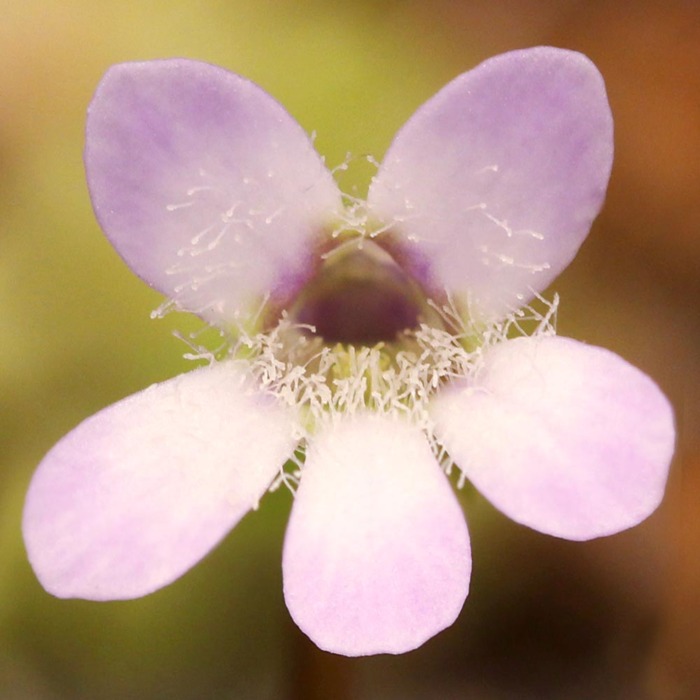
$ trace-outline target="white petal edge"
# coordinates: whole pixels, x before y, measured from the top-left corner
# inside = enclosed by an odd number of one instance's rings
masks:
[[[343,419],[316,436],[310,446],[288,526],[283,553],[284,594],[287,606],[295,622],[321,649],[350,656],[405,652],[417,647],[454,622],[468,593],[471,564],[469,538],[464,516],[449,483],[435,459],[421,431],[404,423],[381,416],[362,415]]]
[[[472,381],[446,387],[434,401],[431,409],[437,435],[459,467],[481,493],[509,518],[545,533],[577,541],[613,534],[638,524],[654,511],[662,499],[675,441],[673,411],[660,389],[648,376],[608,350],[560,337],[531,337],[506,341],[486,351],[481,369]]]
[[[193,371],[144,390],[117,403],[87,419],[55,445],[38,467],[29,488],[23,515],[23,532],[30,561],[43,586],[57,597],[76,597],[96,600],[127,599],[144,595],[171,583],[206,555],[259,500],[295,447],[292,417],[252,385],[238,367],[224,363]]]

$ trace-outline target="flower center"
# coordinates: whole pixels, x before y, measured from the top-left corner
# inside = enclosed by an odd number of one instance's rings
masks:
[[[243,334],[232,351],[234,357],[245,362],[261,387],[298,411],[300,438],[305,438],[334,417],[363,411],[402,416],[429,433],[430,423],[427,406],[431,396],[447,379],[467,376],[472,369],[473,355],[465,346],[465,334],[457,330],[445,315],[429,302],[421,288],[381,246],[366,238],[353,238],[326,254],[314,279],[308,283],[274,326],[252,337]]]
[[[290,309],[290,320],[313,329],[312,333],[328,344],[338,343],[359,346],[372,346],[382,342],[393,342],[402,332],[416,328],[434,314],[425,301],[425,297],[417,283],[410,278],[388,253],[375,243],[366,239],[355,239],[343,244],[326,255],[317,275],[304,289]]]
[[[526,335],[525,327],[534,321],[533,333],[552,333],[557,300],[547,306],[544,315],[527,306],[492,324],[476,323],[455,304],[446,291],[442,301],[428,299],[423,287],[400,266],[391,254],[366,234],[365,220],[360,216],[332,237],[337,240],[346,233],[353,236],[322,255],[318,269],[284,311],[274,310],[257,333],[250,334],[244,327],[212,353],[192,342],[187,344],[197,352],[187,355],[194,359],[223,357],[241,364],[263,390],[295,410],[298,420],[296,426],[302,450],[306,439],[338,416],[368,411],[382,415],[400,416],[424,431],[440,462],[447,464],[445,455],[433,435],[429,404],[432,397],[447,381],[466,379],[478,371],[483,351],[511,335]]]

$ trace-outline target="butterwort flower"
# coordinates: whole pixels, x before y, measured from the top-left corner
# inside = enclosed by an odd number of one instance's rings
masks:
[[[512,519],[544,533],[579,541],[615,533],[646,519],[662,498],[675,437],[671,406],[651,379],[608,350],[554,335],[555,301],[547,303],[539,295],[574,257],[602,204],[612,162],[612,121],[602,78],[588,59],[575,52],[543,47],[503,54],[458,77],[420,108],[399,131],[372,181],[366,201],[343,195],[302,129],[277,102],[250,81],[209,64],[179,59],[117,65],[106,73],[89,108],[85,160],[92,203],[103,231],[133,271],[169,299],[163,307],[192,312],[220,331],[225,346],[209,353],[209,364],[145,390],[91,416],[61,440],[43,459],[28,489],[23,526],[29,558],[43,586],[56,596],[103,600],[136,598],[168,585],[205,556],[270,489],[285,481],[295,493],[282,556],[285,601],[297,625],[322,649],[349,655],[406,652],[454,622],[468,593],[472,557],[466,522],[447,475],[454,471]]]

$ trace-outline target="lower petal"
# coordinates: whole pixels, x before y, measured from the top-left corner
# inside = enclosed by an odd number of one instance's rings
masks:
[[[675,439],[673,412],[666,398],[651,379],[613,353],[566,338],[542,337],[509,340],[487,351],[482,369],[472,382],[446,387],[434,402],[432,409],[437,435],[462,471],[496,507],[513,519],[542,532],[574,540],[582,540],[612,534],[638,524],[654,511],[663,495]]]
[[[456,497],[420,431],[401,422],[378,416],[362,416],[347,419],[323,431],[310,445],[287,531],[283,557],[284,589],[288,609],[299,627],[322,649],[351,656],[405,652],[415,648],[454,622],[468,593],[471,564],[469,538],[464,517]]]
[[[132,598],[147,594],[173,581],[204,557],[257,502],[294,448],[291,417],[257,389],[249,385],[244,374],[232,364],[223,364],[196,370],[137,393],[90,417],[55,445],[40,464],[28,491],[23,520],[24,536],[31,564],[46,590],[60,597],[78,597],[97,600]]]

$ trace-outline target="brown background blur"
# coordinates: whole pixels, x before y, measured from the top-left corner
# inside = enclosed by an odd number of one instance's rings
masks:
[[[461,698],[480,699],[682,700],[700,697],[700,447],[698,437],[700,210],[700,2],[642,0],[637,2],[554,0],[380,2],[213,0],[140,2],[108,0],[4,0],[0,25],[0,607],[0,699],[70,700],[287,698],[344,700]],[[679,446],[664,504],[644,525],[617,536],[583,544],[549,538],[510,523],[469,489],[462,492],[472,535],[474,570],[471,595],[456,625],[411,654],[351,660],[319,652],[294,626],[283,607],[279,556],[290,498],[287,492],[274,493],[203,563],[171,587],[140,601],[102,604],[56,600],[42,590],[27,565],[20,534],[22,499],[34,467],[52,444],[79,421],[108,403],[188,368],[171,330],[187,322],[181,318],[148,319],[159,298],[134,277],[104,240],[92,216],[81,163],[85,109],[104,70],[118,61],[177,56],[208,60],[250,77],[279,99],[308,131],[317,131],[317,147],[333,167],[348,153],[381,157],[401,123],[448,80],[495,53],[541,43],[581,50],[593,59],[605,77],[616,124],[616,159],[607,203],[580,255],[552,287],[562,295],[558,332],[612,349],[653,376],[674,402],[679,430]],[[365,188],[369,175],[360,166],[343,177],[345,187]]]

